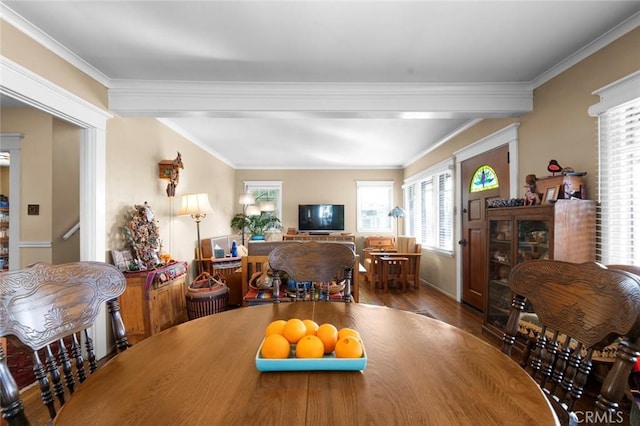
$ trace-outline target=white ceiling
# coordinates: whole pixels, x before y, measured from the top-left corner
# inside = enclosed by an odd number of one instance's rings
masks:
[[[75,1],[3,1],[2,17],[27,32],[110,88],[110,110],[124,116],[154,116],[237,168],[393,168],[405,166],[469,124],[486,117],[517,116],[531,110],[533,89],[594,51],[639,25],[640,1],[311,1]]]

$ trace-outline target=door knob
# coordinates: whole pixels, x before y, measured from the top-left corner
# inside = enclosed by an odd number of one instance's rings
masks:
[[[462,246],[466,246],[467,242],[467,240],[465,239],[461,239],[463,240],[459,240],[458,243],[458,244]]]

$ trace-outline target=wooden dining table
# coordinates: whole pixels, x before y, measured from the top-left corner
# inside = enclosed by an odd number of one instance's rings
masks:
[[[558,421],[541,389],[520,366],[492,345],[458,328],[422,315],[380,306],[338,302],[295,302],[246,307],[204,317],[173,327],[146,339],[111,359],[80,386],[59,412],[53,423],[59,425],[331,425],[556,425]],[[256,367],[256,355],[267,325],[274,319],[312,319],[319,323],[333,323],[337,328],[348,327],[358,330],[366,350],[367,364],[363,371],[286,371],[260,372]]]

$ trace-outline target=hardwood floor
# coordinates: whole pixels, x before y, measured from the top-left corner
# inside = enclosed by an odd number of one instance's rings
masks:
[[[482,339],[495,346],[494,342],[484,337],[481,332],[482,314],[474,309],[463,304],[459,304],[452,298],[429,286],[421,285],[419,290],[408,290],[405,294],[396,289],[391,289],[385,294],[379,289],[373,289],[364,284],[360,290],[360,303],[391,307],[397,309],[423,313],[462,329]],[[32,386],[24,390],[22,395],[26,411],[33,425],[44,425],[48,420],[48,414],[40,400],[38,386]],[[596,391],[588,388],[584,397],[580,400],[579,409],[587,412],[592,409]],[[629,405],[625,404],[622,408],[626,411],[622,422],[615,424],[629,425],[628,414]]]

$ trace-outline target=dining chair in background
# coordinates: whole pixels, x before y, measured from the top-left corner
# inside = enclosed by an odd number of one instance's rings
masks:
[[[112,265],[100,262],[76,262],[57,265],[51,265],[39,263],[23,269],[0,274],[0,336],[7,337],[18,346],[25,347],[32,352],[33,370],[41,391],[43,403],[47,406],[51,420],[56,416],[55,398],[61,407],[68,396],[74,392],[77,381],[82,382],[98,368],[90,331],[105,301],[111,318],[111,324],[117,351],[123,351],[129,346],[117,299],[126,290],[126,280],[122,272]],[[8,368],[5,355],[0,349],[0,402],[4,419],[11,425],[28,424],[17,385]]]
[[[312,241],[302,241],[276,247],[269,253],[269,265],[273,271],[274,285],[274,300],[278,300],[277,293],[279,289],[282,276],[282,272],[286,272],[289,277],[297,283],[328,283],[345,280],[342,300],[346,302],[352,302],[352,281],[354,265],[357,258],[353,250],[342,244],[329,244]]]
[[[576,425],[582,421],[574,411],[575,402],[582,396],[592,365],[593,354],[617,341],[616,357],[600,388],[596,406],[604,412],[615,414],[626,389],[628,378],[636,358],[640,353],[640,277],[618,269],[608,268],[594,262],[578,264],[560,261],[534,260],[521,263],[514,267],[509,278],[509,286],[514,296],[509,317],[503,338],[503,352],[509,355],[519,339],[518,332],[520,315],[527,305],[534,311],[541,331],[531,340],[522,342],[525,348],[521,364],[539,384],[556,412],[562,424]]]
[[[395,237],[389,236],[369,236],[364,239],[363,255],[364,254],[363,264],[366,270],[365,277],[368,283],[374,288],[378,279],[378,273],[376,268],[377,264],[377,259],[370,255],[373,252],[389,252],[396,251],[396,241]]]

